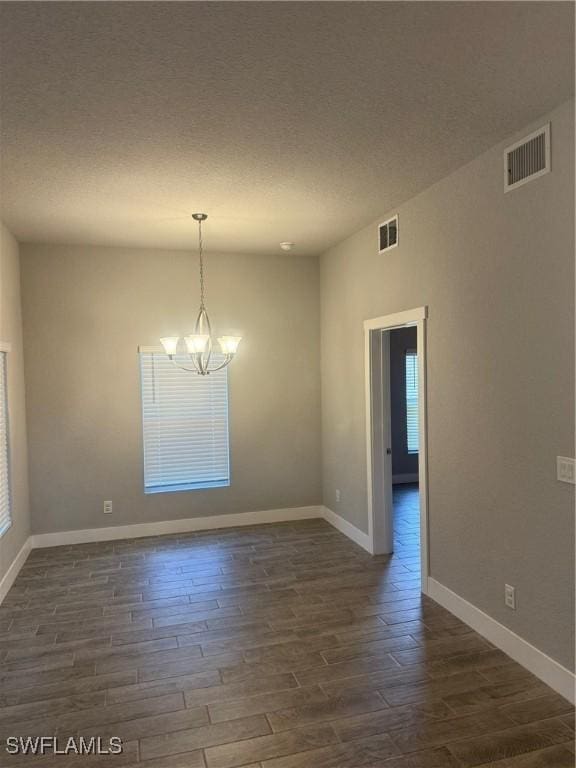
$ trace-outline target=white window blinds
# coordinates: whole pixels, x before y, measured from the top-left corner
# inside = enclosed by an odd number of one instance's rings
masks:
[[[152,493],[229,486],[228,392],[227,368],[204,376],[178,369],[163,352],[140,351],[143,423],[145,493]],[[181,364],[190,365],[190,361],[183,358]],[[213,355],[216,360],[223,356]]]
[[[405,358],[405,382],[406,404],[406,420],[407,452],[410,454],[417,454],[419,450],[418,404],[418,364],[417,353],[414,351],[407,351]]]
[[[10,483],[9,460],[9,433],[8,414],[7,391],[7,372],[6,368],[7,354],[5,351],[0,351],[0,536],[11,526],[11,502]]]

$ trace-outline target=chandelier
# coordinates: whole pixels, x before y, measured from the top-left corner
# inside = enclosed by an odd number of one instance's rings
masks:
[[[223,368],[232,361],[242,337],[234,336],[222,336],[217,339],[224,358],[221,362],[212,359],[213,346],[211,325],[205,304],[204,271],[203,254],[202,224],[207,218],[207,214],[201,213],[193,213],[192,217],[198,224],[199,277],[200,281],[200,306],[193,333],[183,339],[192,367],[180,364],[176,359],[181,337],[174,336],[160,338],[164,350],[174,364],[180,369],[202,375],[207,375]]]

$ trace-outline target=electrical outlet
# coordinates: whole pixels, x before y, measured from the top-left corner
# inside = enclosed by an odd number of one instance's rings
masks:
[[[104,500],[103,510],[104,514],[112,514],[113,510],[113,502],[110,500],[106,500],[105,502]]]
[[[335,494],[335,500],[338,504],[340,502],[341,498],[341,493],[339,489],[336,489]]]
[[[505,605],[511,609],[516,611],[516,604],[515,587],[511,586],[512,585],[505,584]]]
[[[567,457],[557,456],[557,480],[563,482],[572,484],[576,484],[576,474],[575,459]]]

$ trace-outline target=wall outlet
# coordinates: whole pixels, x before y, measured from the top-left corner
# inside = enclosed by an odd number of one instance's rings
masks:
[[[340,502],[341,498],[341,493],[339,489],[336,489],[335,492],[335,500],[338,504]]]
[[[576,468],[575,466],[576,462],[573,458],[557,456],[557,480],[563,482],[572,484],[576,484]]]
[[[113,510],[113,502],[110,500],[106,500],[108,501],[104,501],[103,508],[104,515],[105,514],[112,514]]]
[[[512,610],[516,610],[516,604],[515,587],[511,586],[512,585],[505,584],[505,605]]]

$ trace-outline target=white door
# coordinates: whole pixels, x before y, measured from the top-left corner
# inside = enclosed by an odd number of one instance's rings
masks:
[[[370,333],[370,359],[371,381],[370,393],[372,418],[371,461],[372,479],[372,499],[374,527],[373,532],[374,554],[391,554],[393,550],[393,522],[392,477],[390,384],[390,354],[389,331],[375,330]]]

